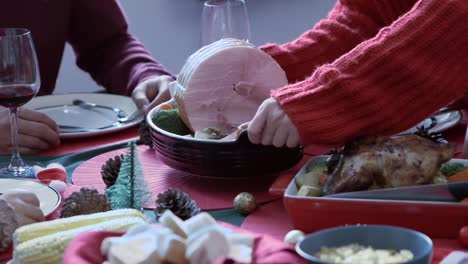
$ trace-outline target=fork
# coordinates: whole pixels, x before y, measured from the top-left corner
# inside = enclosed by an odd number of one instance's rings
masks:
[[[86,109],[97,108],[102,108],[109,109],[117,113],[117,118],[118,122],[123,123],[130,122],[138,118],[143,115],[142,111],[138,109],[128,115],[122,110],[121,109],[107,106],[99,105],[79,99],[75,99],[72,101],[73,105],[79,106]]]
[[[143,116],[143,112],[139,109],[136,110],[127,116],[122,117],[118,117],[118,121],[121,123],[123,123],[130,122],[139,118]]]

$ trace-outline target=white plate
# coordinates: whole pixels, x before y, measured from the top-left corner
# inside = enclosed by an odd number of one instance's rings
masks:
[[[451,111],[438,113],[437,113],[428,118],[427,118],[414,127],[405,131],[401,132],[400,134],[412,133],[417,131],[417,127],[423,126],[427,128],[429,126],[429,132],[441,132],[446,130],[456,125],[461,121],[462,117],[461,111],[456,110]]]
[[[40,207],[44,214],[46,216],[50,215],[59,206],[61,201],[61,197],[59,193],[52,188],[47,185],[30,180],[24,179],[9,179],[0,179],[0,193],[4,193],[9,190],[14,189],[20,189],[33,192],[38,198],[40,202]]]
[[[136,106],[130,97],[110,94],[90,93],[74,93],[72,94],[54,95],[38,96],[32,99],[25,107],[45,113],[50,117],[58,124],[64,126],[74,126],[86,128],[87,129],[67,132],[64,131],[60,134],[62,138],[78,138],[95,136],[118,131],[138,124],[142,121],[142,117],[135,120],[124,124],[117,122],[117,113],[109,109],[97,108],[86,109],[72,104],[73,100],[78,99],[95,104],[113,108],[118,108],[123,111],[128,115],[136,110]]]

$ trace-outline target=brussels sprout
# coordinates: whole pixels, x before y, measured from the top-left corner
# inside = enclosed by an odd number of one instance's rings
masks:
[[[444,176],[448,177],[453,175],[464,170],[465,168],[464,164],[453,162],[451,163],[445,163],[441,165],[440,171]]]

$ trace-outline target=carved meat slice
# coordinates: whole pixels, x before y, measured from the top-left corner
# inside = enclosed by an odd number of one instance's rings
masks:
[[[228,134],[235,130],[241,124],[251,120],[260,104],[270,96],[271,89],[278,88],[287,84],[287,79],[284,72],[274,59],[251,44],[235,39],[222,39],[199,50],[188,58],[176,81],[179,92],[175,96],[178,102],[180,115],[186,124],[194,131],[210,128],[215,128],[223,134]]]
[[[452,158],[455,152],[455,148],[453,145],[444,143],[437,143],[425,138],[415,135],[411,135],[397,138],[383,137],[362,138],[348,144],[344,148],[337,162],[334,170],[325,183],[323,190],[324,194],[330,194],[342,192],[366,190],[371,189],[396,187],[430,183],[434,177],[438,175],[441,164],[446,162]]]

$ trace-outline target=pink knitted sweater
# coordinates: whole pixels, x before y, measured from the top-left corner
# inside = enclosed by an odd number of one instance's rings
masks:
[[[404,130],[416,124],[432,113],[456,99],[462,97],[468,86],[468,0],[339,0],[327,17],[297,39],[284,45],[268,44],[261,48],[272,56],[286,71],[290,84],[273,91],[272,96],[277,99],[299,130],[303,144],[316,143],[341,143],[357,136],[368,135],[390,135]]]

